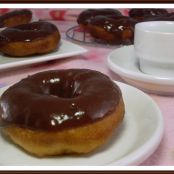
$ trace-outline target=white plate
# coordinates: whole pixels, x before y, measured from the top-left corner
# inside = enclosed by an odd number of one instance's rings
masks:
[[[8,68],[16,67],[19,66],[32,64],[47,61],[57,59],[64,58],[81,54],[87,52],[87,50],[73,43],[63,40],[62,39],[59,47],[56,51],[46,54],[39,55],[35,56],[26,57],[22,58],[23,57],[17,58],[13,57],[9,57],[2,54],[0,54],[0,70]]]
[[[108,64],[111,69],[112,70],[116,73],[120,75],[124,80],[133,85],[139,88],[148,92],[152,92],[153,93],[169,95],[174,94],[174,78],[166,78],[155,76],[149,75],[144,73],[140,71],[138,61],[135,55],[134,50],[134,46],[132,45],[130,46],[125,46],[117,49],[112,52],[108,57]]]
[[[50,158],[36,158],[27,154],[14,145],[5,140],[1,135],[0,138],[0,147],[1,151],[0,158],[0,165],[39,165],[47,166],[51,165],[60,166],[84,166],[123,165],[138,165],[152,154],[159,144],[161,140],[163,132],[163,121],[161,113],[159,109],[152,99],[147,95],[141,91],[135,88],[122,83],[117,83],[120,87],[122,91],[125,104],[126,111],[124,120],[118,131],[115,131],[111,139],[104,146],[93,153],[89,155],[75,156],[65,156]],[[6,88],[2,88],[0,91],[1,94]]]

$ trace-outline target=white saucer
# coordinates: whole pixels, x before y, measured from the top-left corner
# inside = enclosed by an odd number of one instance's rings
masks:
[[[73,156],[61,156],[50,158],[38,158],[31,156],[23,151],[19,148],[5,139],[0,135],[0,147],[1,151],[0,158],[0,165],[8,165],[15,166],[13,165],[28,166],[70,166],[103,166],[134,165],[138,165],[146,159],[155,151],[159,144],[161,140],[163,133],[163,119],[160,111],[158,107],[154,101],[147,95],[141,91],[135,88],[125,84],[116,82],[119,85],[123,95],[123,99],[125,104],[125,116],[123,122],[118,130],[114,132],[110,140],[102,147],[96,151],[92,153],[87,155]],[[3,93],[6,88],[0,88],[0,95]]]
[[[138,61],[135,55],[134,50],[134,46],[132,45],[130,46],[125,46],[117,49],[112,52],[108,57],[108,64],[111,69],[112,70],[116,73],[120,75],[124,80],[133,85],[145,91],[159,94],[168,95],[174,94],[174,78],[165,78],[146,74],[140,71]]]

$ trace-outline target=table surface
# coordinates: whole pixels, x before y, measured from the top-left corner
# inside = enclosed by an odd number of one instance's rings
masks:
[[[36,73],[40,71],[57,69],[80,68],[87,68],[97,70],[101,72],[106,74],[114,80],[124,82],[119,76],[111,71],[108,67],[106,62],[108,54],[114,49],[111,48],[97,47],[82,45],[80,45],[86,48],[88,52],[82,55],[51,61],[37,64],[15,68],[5,69],[7,70],[0,71],[0,87],[2,87],[16,82],[29,75]],[[159,146],[155,152],[145,161],[140,165],[147,166],[153,166],[151,165],[160,166],[167,166],[174,165],[174,125],[174,97],[170,96],[163,96],[152,94],[148,94],[158,105],[164,117],[164,123],[165,127],[164,134],[163,138]],[[65,31],[72,26],[77,25],[73,22],[53,21],[52,22],[57,25],[61,33],[62,38],[66,39],[65,35]]]

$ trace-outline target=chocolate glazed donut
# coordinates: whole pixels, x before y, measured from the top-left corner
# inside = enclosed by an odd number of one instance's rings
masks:
[[[32,12],[29,10],[25,9],[23,10],[17,10],[3,14],[4,15],[0,16],[0,27],[12,27],[22,24],[29,23],[31,21],[32,17]]]
[[[25,24],[19,25],[15,27],[11,28],[7,28],[0,33],[0,51],[5,54],[12,56],[19,56],[17,57],[23,56],[27,56],[35,54],[41,54],[50,52],[56,49],[60,40],[60,35],[58,30],[56,26],[50,23],[41,21],[40,22],[36,22]]]
[[[124,16],[95,16],[91,21],[88,28],[90,33],[93,37],[110,44],[121,44],[128,45],[133,43],[134,33],[134,27],[137,22],[137,21],[128,17]]]
[[[96,71],[83,69],[71,69],[67,70],[49,71],[39,73],[22,80],[8,89],[1,97],[0,102],[1,124],[7,124],[3,131],[7,135],[17,144],[22,147],[27,151],[38,156],[54,155],[68,153],[87,153],[102,145],[110,136],[114,129],[119,125],[123,118],[124,112],[124,105],[121,92],[118,86],[102,73]]]

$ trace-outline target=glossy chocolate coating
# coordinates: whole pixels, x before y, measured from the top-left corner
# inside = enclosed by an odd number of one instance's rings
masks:
[[[103,29],[107,32],[113,34],[114,38],[115,36],[114,43],[119,44],[131,44],[133,43],[134,31],[134,27],[137,22],[137,21],[128,17],[124,16],[108,16],[110,17],[102,16],[97,16],[91,20],[91,25],[93,25],[99,27]],[[130,34],[127,38],[123,38],[123,35],[126,30],[127,33],[127,30]]]
[[[26,9],[22,10],[17,10],[10,12],[7,13],[2,15],[1,17],[0,15],[0,27],[6,27],[5,22],[5,21],[11,19],[9,18],[13,18],[17,16],[22,16],[20,15],[24,16],[28,16],[30,19],[31,21],[32,16],[32,12],[29,10]]]
[[[40,22],[36,22],[25,24],[19,25],[15,27],[11,28],[7,28],[4,30],[0,32],[0,45],[5,44],[11,42],[31,42],[34,40],[36,40],[44,38],[49,35],[55,33],[53,32],[57,32],[58,30],[56,26],[52,24],[47,22],[39,21]]]
[[[114,15],[115,16],[122,16],[121,12],[115,9],[90,9],[86,10],[80,13],[80,15],[79,15],[77,20],[78,24],[81,24],[86,25],[90,23],[91,19],[95,18],[94,17],[99,15],[108,16]]]
[[[76,127],[88,124],[94,122],[103,118],[107,116],[116,109],[118,104],[121,99],[121,93],[119,87],[106,76],[99,72],[91,70],[83,69],[71,69],[67,70],[59,70],[42,72],[28,77],[28,78],[22,80],[5,91],[0,100],[1,124],[14,124],[25,128],[48,131],[61,130],[69,128]]]
[[[148,16],[148,18],[151,17],[159,16],[168,14],[167,10],[165,9],[154,9],[148,8],[150,9],[131,9],[129,12],[129,16],[136,19],[140,21],[144,21]]]

